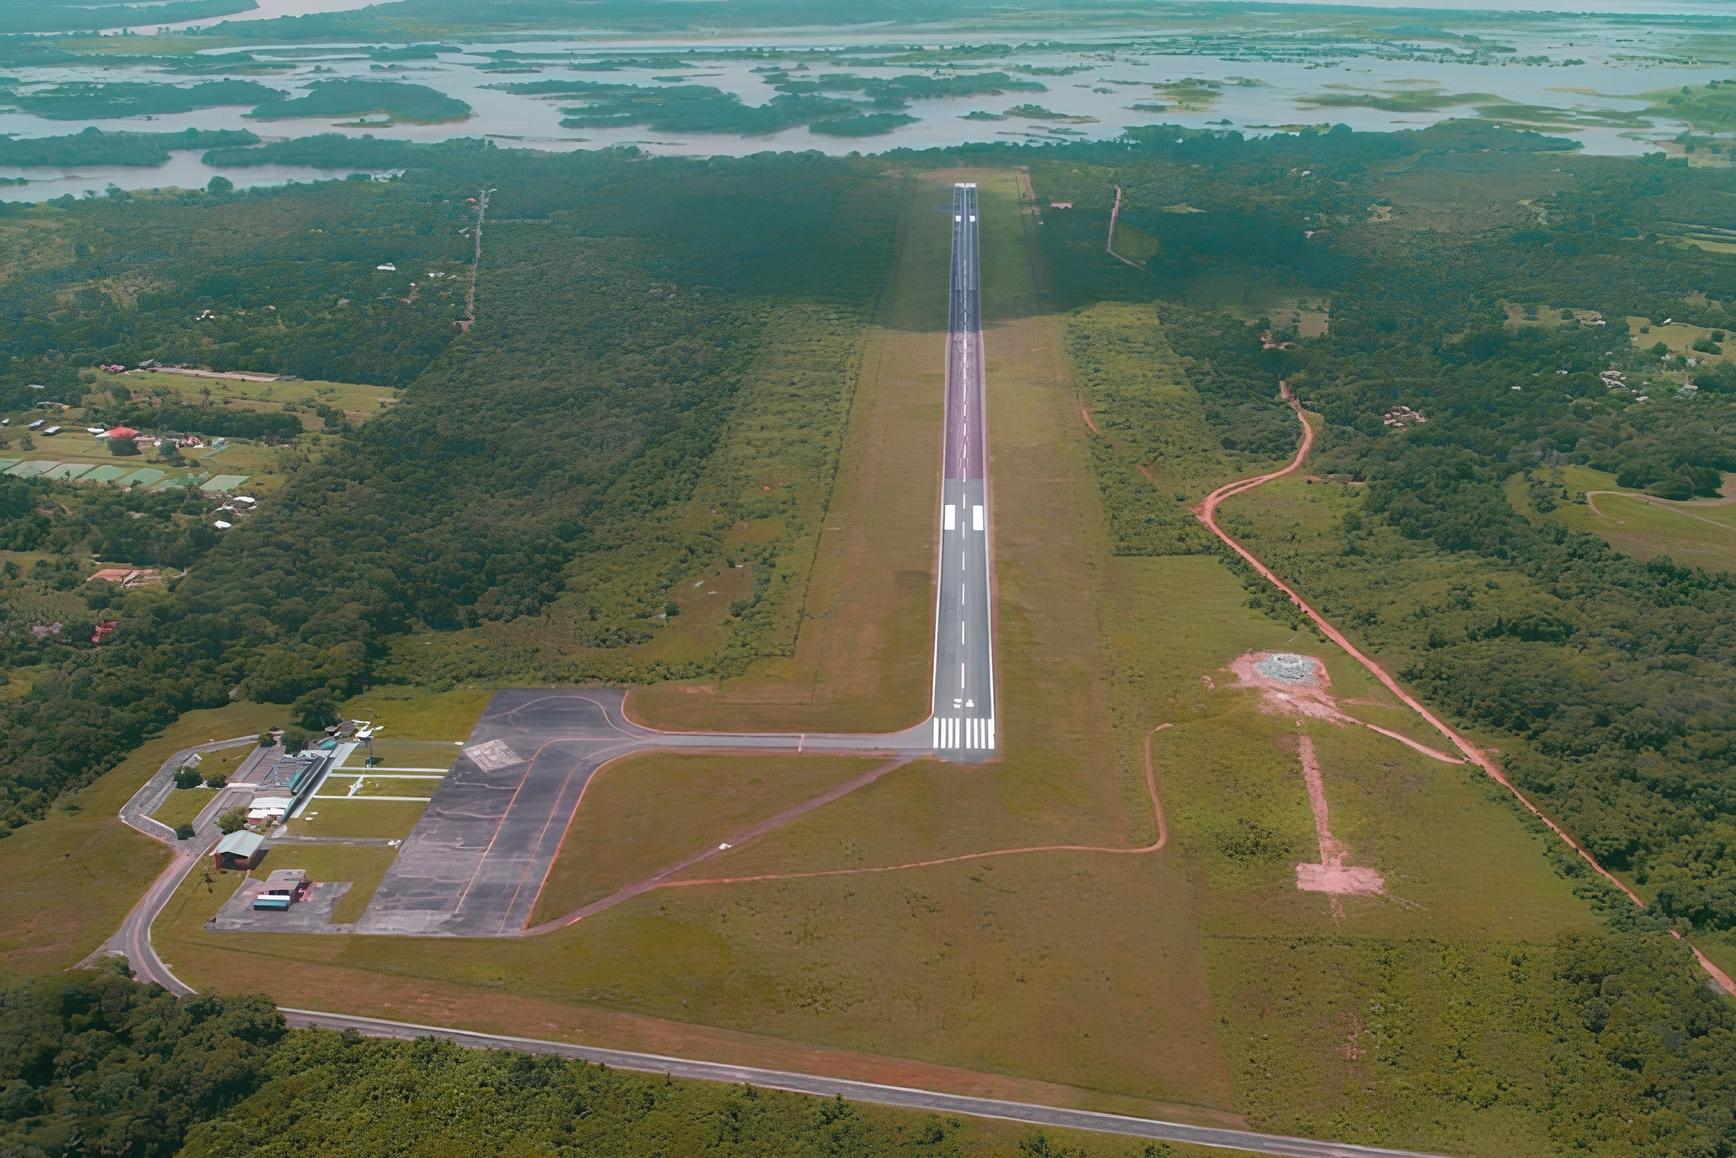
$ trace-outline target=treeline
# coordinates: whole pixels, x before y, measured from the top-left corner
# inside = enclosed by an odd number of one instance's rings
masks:
[[[172,150],[212,150],[257,145],[260,138],[245,130],[186,130],[182,132],[108,132],[92,126],[76,134],[36,138],[0,136],[0,165],[23,167],[62,167],[86,165],[110,165],[152,167],[168,162]]]
[[[169,432],[279,441],[294,441],[304,430],[298,415],[283,412],[170,403],[156,406],[135,404],[109,408],[110,418],[116,423]]]
[[[834,303],[854,314],[870,308],[888,261],[896,185],[865,163],[798,155],[725,161],[649,160],[630,155],[533,156],[483,152],[477,170],[419,174],[393,184],[283,192],[258,247],[315,223],[326,233],[305,243],[317,255],[413,251],[421,222],[462,220],[462,191],[495,184],[475,327],[425,368],[393,410],[340,439],[163,598],[128,595],[120,630],[97,651],[35,669],[28,697],[0,706],[0,823],[8,829],[41,814],[61,789],[87,781],[185,709],[227,703],[233,692],[270,703],[347,696],[365,687],[393,642],[414,631],[450,631],[541,615],[562,594],[586,606],[598,642],[628,642],[649,636],[669,594],[664,571],[625,584],[576,565],[657,530],[677,540],[666,567],[694,569],[717,554],[721,535],[708,525],[663,526],[688,498],[717,447],[769,321],[761,296]],[[207,204],[175,210],[151,206],[137,218],[137,243],[168,247],[190,227],[213,233]],[[246,302],[250,323],[266,290],[226,268],[204,277],[235,279],[207,292],[229,312]],[[702,675],[722,663],[721,652],[692,656],[682,671]],[[743,479],[716,512],[728,527],[747,487]],[[331,353],[354,356],[368,331],[349,331]],[[795,232],[809,241],[799,253],[778,241]],[[69,310],[62,326],[102,324]],[[404,226],[379,228],[395,202]],[[335,205],[356,209],[347,222],[328,215]]]
[[[165,24],[227,15],[247,11],[253,6],[250,0],[167,0],[148,9],[148,16],[134,3],[117,0],[35,0],[31,4],[6,6],[0,13],[0,34],[35,34],[69,32],[87,32],[126,27],[146,20]]]
[[[465,102],[424,85],[396,81],[355,78],[338,78],[316,81],[294,94],[272,93],[247,115],[264,120],[382,114],[393,120],[420,123],[434,123],[465,119],[472,110]]]
[[[0,991],[0,1145],[7,1153],[165,1155],[482,1152],[624,1155],[695,1153],[726,1155],[923,1155],[952,1158],[1008,1152],[1005,1144],[956,1119],[724,1084],[681,1081],[522,1052],[473,1050],[430,1039],[407,1041],[288,1028],[266,998],[201,995],[180,1000],[111,969],[41,977]],[[1736,1010],[1702,984],[1686,951],[1659,934],[1568,935],[1542,947],[1515,951],[1513,970],[1549,978],[1513,1016],[1551,1044],[1536,1082],[1523,1090],[1479,1090],[1495,1113],[1508,1098],[1536,1098],[1550,1136],[1529,1141],[1561,1153],[1718,1155],[1736,1146]],[[1034,1130],[1022,1132],[1016,1154],[1161,1158],[1170,1148],[1104,1138],[1063,1145]]]
[[[704,1153],[720,1155],[920,1155],[950,1158],[986,1153],[956,1119],[886,1110],[736,1085],[686,1082],[520,1052],[472,1050],[433,1040],[401,1041],[289,1028],[264,997],[201,995],[178,1000],[159,987],[139,985],[113,969],[48,976],[0,990],[0,1149],[10,1154],[169,1156],[335,1153],[550,1153],[596,1155]],[[1033,1131],[1030,1153],[1053,1154]],[[1130,1153],[1118,1144],[1099,1153]]]
[[[1166,328],[1221,442],[1267,453],[1295,443],[1295,421],[1256,387],[1288,374],[1300,395],[1328,420],[1313,470],[1363,482],[1361,501],[1333,532],[1262,545],[1279,569],[1390,655],[1410,657],[1402,676],[1460,721],[1509,737],[1502,758],[1517,780],[1609,866],[1632,874],[1668,915],[1705,928],[1736,928],[1736,891],[1728,871],[1728,831],[1736,800],[1736,670],[1736,577],[1622,557],[1602,540],[1522,515],[1506,498],[1507,480],[1532,466],[1585,463],[1668,493],[1703,493],[1736,464],[1736,405],[1717,366],[1692,372],[1707,385],[1690,398],[1625,317],[1719,319],[1736,294],[1736,264],[1726,256],[1679,249],[1657,227],[1667,220],[1708,220],[1724,197],[1718,175],[1680,165],[1604,158],[1534,160],[1522,153],[1474,162],[1427,150],[1396,171],[1412,180],[1438,174],[1481,210],[1437,217],[1428,229],[1368,219],[1370,203],[1423,217],[1427,200],[1333,154],[1335,139],[1357,157],[1356,135],[1327,135],[1318,139],[1313,171],[1331,174],[1330,189],[1311,194],[1318,234],[1349,266],[1333,280],[1330,333],[1281,351],[1258,350],[1258,325],[1166,305]],[[1455,584],[1449,597],[1407,598],[1395,575],[1433,575],[1407,543],[1468,560],[1457,568],[1489,580]],[[1260,196],[1241,159],[1201,162],[1188,178],[1200,205]],[[1263,275],[1308,284],[1284,255],[1250,248]],[[1506,303],[1543,303],[1553,314],[1539,321],[1509,322]],[[1382,416],[1401,404],[1423,413],[1427,423],[1394,431]],[[1145,218],[1161,245],[1202,231]],[[1134,160],[1123,178],[1136,187],[1156,179]],[[1600,375],[1619,368],[1632,386],[1613,389]],[[1249,144],[1255,159],[1283,146]],[[1177,276],[1155,261],[1160,287]],[[1278,186],[1301,175],[1285,165]]]
[[[250,80],[223,79],[182,86],[144,81],[111,82],[69,81],[49,87],[5,94],[6,101],[31,114],[56,120],[84,120],[183,113],[203,108],[230,105],[254,105],[280,95],[279,91]]]
[[[239,194],[134,195],[45,206],[0,206],[0,225],[20,246],[19,269],[0,307],[0,407],[23,407],[43,399],[24,388],[34,382],[55,390],[47,398],[75,403],[85,390],[77,372],[96,364],[147,361],[400,386],[415,378],[451,340],[463,308],[463,281],[472,246],[459,232],[474,221],[474,208],[464,202],[478,187],[422,186],[414,192],[374,182],[334,182]],[[376,270],[380,264],[396,264],[401,274]]]

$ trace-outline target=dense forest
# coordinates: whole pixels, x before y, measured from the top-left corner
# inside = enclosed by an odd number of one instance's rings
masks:
[[[146,360],[398,386],[415,378],[452,339],[471,245],[458,232],[473,223],[476,187],[446,183],[416,188],[357,180],[250,193],[125,194],[85,201],[63,198],[48,206],[0,205],[0,234],[15,271],[0,302],[0,409],[43,401],[25,390],[31,382],[50,387],[49,399],[76,403],[85,389],[78,371],[106,362],[136,365]]]
[[[0,991],[0,1147],[9,1153],[155,1155],[476,1152],[619,1154],[666,1153],[959,1156],[992,1153],[1162,1156],[1171,1148],[1104,1139],[1087,1152],[1028,1130],[1013,1144],[988,1144],[960,1121],[722,1084],[685,1082],[519,1052],[470,1050],[433,1040],[381,1040],[325,1031],[288,1029],[268,1000],[205,994],[183,1000],[106,968],[37,978]],[[1556,1042],[1545,1077],[1553,1138],[1564,1148],[1596,1153],[1723,1154],[1736,1140],[1736,1011],[1680,969],[1681,950],[1660,937],[1644,938],[1567,936],[1543,950],[1556,981],[1544,1006],[1518,1014]]]
[[[366,687],[394,638],[536,616],[565,593],[586,609],[586,636],[604,649],[649,638],[678,573],[720,556],[722,533],[747,511],[745,478],[720,491],[704,525],[670,523],[717,449],[738,393],[778,315],[767,299],[828,308],[859,325],[882,281],[898,184],[864,163],[796,155],[715,162],[438,149],[442,168],[389,183],[337,182],[244,196],[192,194],[16,211],[10,226],[27,270],[7,296],[17,323],[0,338],[0,400],[33,401],[32,380],[71,400],[86,389],[79,368],[144,357],[409,386],[397,407],[337,441],[168,593],[128,592],[111,611],[120,629],[97,650],[14,639],[15,654],[37,657],[24,698],[0,705],[0,827],[40,815],[63,788],[89,779],[182,711],[243,696],[314,710]],[[786,578],[761,551],[752,591],[735,610],[736,638],[681,669],[691,676],[746,662],[788,616],[757,615],[754,603]],[[461,293],[461,253],[477,211],[466,198],[493,184],[474,329],[460,333]],[[428,268],[457,271],[406,303],[403,289]],[[211,229],[212,221],[263,219],[261,228]],[[155,426],[193,416],[140,414]],[[557,677],[580,680],[593,672],[568,666]]]
[[[693,491],[767,331],[761,298],[837,303],[859,316],[879,284],[891,199],[857,161],[791,156],[699,162],[614,153],[558,158],[474,146],[390,147],[395,157],[433,164],[393,182],[336,182],[255,194],[176,194],[0,212],[0,229],[17,255],[0,342],[0,400],[23,404],[31,380],[75,400],[88,364],[149,358],[412,386],[399,411],[352,433],[167,599],[141,597],[99,655],[7,646],[37,657],[28,697],[1,708],[8,826],[23,822],[181,710],[243,696],[328,702],[365,686],[394,638],[536,615],[579,583],[589,642],[606,649],[645,640],[677,571],[719,551],[718,523],[665,536],[653,573],[626,584],[595,569]],[[1046,235],[1063,304],[1157,295],[1165,336],[1218,444],[1215,470],[1283,456],[1295,429],[1270,388],[1284,374],[1327,422],[1316,469],[1365,484],[1331,552],[1279,546],[1282,564],[1378,646],[1406,659],[1406,677],[1463,721],[1510,735],[1513,773],[1612,867],[1632,872],[1671,916],[1721,929],[1736,926],[1736,896],[1722,867],[1732,811],[1732,579],[1656,559],[1643,564],[1508,503],[1506,480],[1537,465],[1583,462],[1668,498],[1707,493],[1736,462],[1736,363],[1706,352],[1662,353],[1628,318],[1700,326],[1708,347],[1736,325],[1736,261],[1680,242],[1679,223],[1725,221],[1720,174],[1674,162],[1569,157],[1539,135],[1449,124],[1413,134],[1309,133],[1251,141],[1213,132],[1136,133],[1136,147],[1081,144],[1041,152],[1045,193],[1100,200],[1112,179],[1128,194],[1124,225],[1153,240],[1141,285],[1079,257],[1099,248],[1062,219]],[[1401,611],[1369,606],[1367,577],[1391,566],[1394,541],[1480,558],[1525,581]],[[1132,551],[1208,550],[1178,507],[1197,486],[1118,518]],[[499,184],[480,287],[484,323],[461,337],[454,325],[476,189]],[[1330,330],[1307,338],[1259,316],[1259,301],[1284,290],[1331,297]],[[130,542],[130,559],[173,563],[203,554],[202,536],[170,523],[162,542]],[[1395,432],[1381,416],[1396,404],[1426,412],[1427,424]],[[716,654],[643,676],[719,672]],[[1130,422],[1135,452],[1164,426],[1155,415]],[[972,151],[988,159],[1027,159],[1039,151],[997,145]],[[795,233],[820,248],[796,253],[777,241]],[[1257,289],[1226,303],[1223,284]]]
[[[1099,153],[1103,169],[1048,167],[1045,196],[1097,197],[1114,180],[1128,196],[1122,221],[1153,240],[1144,284],[1085,273],[1062,285],[1074,305],[1109,297],[1157,297],[1156,317],[1222,453],[1249,463],[1282,459],[1294,447],[1295,421],[1273,396],[1280,376],[1327,422],[1311,470],[1354,485],[1333,535],[1288,534],[1259,544],[1281,573],[1400,663],[1403,678],[1458,720],[1503,737],[1504,761],[1520,783],[1612,868],[1632,874],[1667,915],[1699,927],[1736,928],[1736,887],[1729,872],[1730,819],[1736,812],[1736,575],[1625,557],[1602,540],[1515,508],[1505,484],[1540,466],[1586,464],[1666,499],[1712,495],[1736,464],[1736,362],[1721,358],[1723,336],[1736,327],[1736,258],[1681,243],[1682,222],[1730,224],[1727,177],[1677,161],[1564,157],[1535,135],[1475,131],[1496,148],[1468,151],[1467,127],[1447,125],[1415,134],[1320,133],[1243,142],[1233,133],[1154,139],[1132,159]],[[1261,313],[1287,297],[1331,297],[1329,332],[1306,337]],[[1398,577],[1428,574],[1422,552],[1457,558],[1466,577],[1447,598],[1411,599]],[[1124,538],[1125,551],[1213,550],[1182,530],[1174,511],[1142,514],[1141,528],[1172,525],[1177,531]],[[1136,455],[1174,464],[1173,434],[1127,427]],[[1675,351],[1647,335],[1664,321],[1697,328],[1693,348]],[[1047,236],[1054,264],[1076,264],[1079,241],[1065,222]],[[1426,420],[1392,427],[1384,417],[1404,405]],[[1539,491],[1540,510],[1575,497]],[[1252,601],[1294,614],[1256,591]]]
[[[470,1050],[437,1041],[378,1040],[326,1031],[291,1030],[263,997],[202,995],[179,1000],[158,987],[138,985],[117,971],[39,977],[0,992],[0,1149],[9,1154],[132,1156],[466,1153],[801,1155],[918,1155],[953,1158],[990,1152],[956,1119],[889,1111],[741,1086],[688,1082],[526,1053]],[[1016,1144],[1020,1154],[1072,1154],[1033,1130]],[[1158,1158],[1170,1148],[1107,1144],[1097,1153]]]

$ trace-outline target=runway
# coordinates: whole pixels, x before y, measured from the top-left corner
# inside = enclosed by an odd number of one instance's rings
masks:
[[[953,191],[941,510],[938,548],[930,742],[935,751],[965,759],[986,757],[996,749],[998,723],[995,706],[990,527],[980,299],[980,254],[977,186],[960,182]]]

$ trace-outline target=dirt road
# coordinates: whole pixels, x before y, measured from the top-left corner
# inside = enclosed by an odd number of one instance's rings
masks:
[[[1438,717],[1402,687],[1383,667],[1371,659],[1247,548],[1221,528],[1216,517],[1221,502],[1298,471],[1314,444],[1315,431],[1287,383],[1280,381],[1280,393],[1297,418],[1302,430],[1301,444],[1291,462],[1280,469],[1226,484],[1210,494],[1194,512],[1205,526],[1259,574],[1285,594],[1329,640],[1338,645],[1394,695],[1502,787],[1607,882],[1624,894],[1638,908],[1646,907],[1642,898],[1629,886],[1609,872],[1570,835],[1511,782],[1494,760]],[[1726,992],[1736,997],[1736,981],[1690,945],[1695,957],[1714,982]]]

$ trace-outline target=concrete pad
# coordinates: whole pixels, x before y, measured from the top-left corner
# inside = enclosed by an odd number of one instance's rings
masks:
[[[311,886],[305,898],[283,911],[252,909],[253,898],[266,886],[264,880],[249,880],[222,906],[208,927],[223,931],[286,932],[298,933],[348,931],[349,926],[334,926],[331,919],[336,903],[350,888],[350,882],[317,882]]]
[[[358,932],[511,935],[523,929],[587,780],[608,759],[656,741],[656,735],[621,718],[622,691],[611,689],[509,689],[495,695],[357,924]]]

